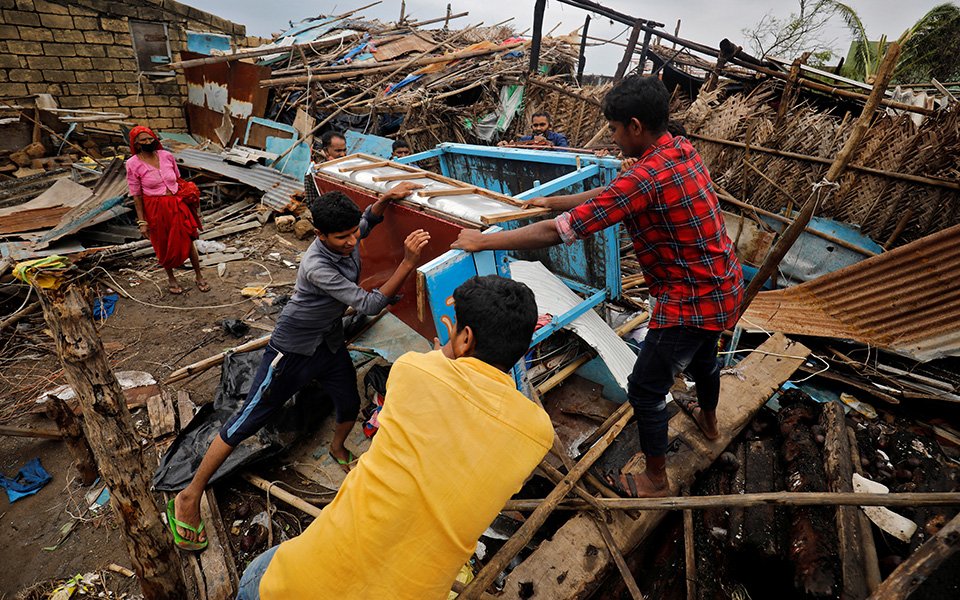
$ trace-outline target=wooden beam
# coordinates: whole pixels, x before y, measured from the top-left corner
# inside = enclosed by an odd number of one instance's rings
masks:
[[[588,32],[591,19],[591,15],[587,14],[584,23],[582,31],[578,58],[576,80],[578,84],[582,85],[583,74],[585,67],[586,60],[585,57],[585,50]]]
[[[793,223],[784,230],[747,287],[740,309],[741,315],[765,283],[777,270],[781,261],[807,226],[816,209],[830,193],[831,186],[834,186],[852,158],[853,153],[863,138],[872,120],[877,106],[892,75],[900,49],[898,42],[892,42],[889,46],[877,74],[877,79],[870,97],[845,144],[831,165],[820,186],[814,189],[801,208]]]
[[[632,58],[639,36],[641,29],[642,21],[637,20],[634,24],[623,56],[618,66],[614,76],[614,83],[620,82],[626,73]]]
[[[0,425],[0,436],[23,437],[49,439],[63,439],[65,436],[60,430],[47,428],[28,428],[4,425]],[[48,398],[54,398],[53,395]]]
[[[44,404],[45,412],[49,418],[55,422],[74,459],[74,465],[78,472],[81,482],[85,487],[93,484],[99,474],[95,457],[83,433],[81,421],[69,407],[65,401],[53,395],[48,395]]]
[[[533,29],[528,73],[537,73],[539,66],[539,62],[542,37],[542,32],[544,13],[546,5],[546,0],[536,0],[534,8],[533,23]]]
[[[864,600],[868,595],[858,508],[849,506],[837,506],[835,514],[838,538],[838,546],[843,582],[842,597],[846,600]],[[824,430],[825,440],[824,445],[825,467],[829,492],[853,493],[852,479],[853,471],[850,447],[843,409],[837,402],[830,402],[824,405],[820,423]]]
[[[907,598],[949,558],[960,549],[960,513],[940,530],[937,534],[906,558],[875,591],[869,598],[873,600],[902,600]]]
[[[173,600],[187,597],[178,556],[151,491],[150,476],[155,467],[146,463],[121,387],[112,371],[89,309],[91,302],[89,290],[78,284],[71,284],[66,289],[41,291],[45,319],[55,341],[58,355],[68,382],[75,391],[84,416],[83,423],[84,432],[99,465],[102,478],[111,491],[111,503],[145,598],[153,600]]]

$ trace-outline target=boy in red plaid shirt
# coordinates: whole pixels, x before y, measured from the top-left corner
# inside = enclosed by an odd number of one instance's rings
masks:
[[[716,348],[722,330],[735,326],[744,289],[742,271],[725,227],[708,170],[688,139],[668,134],[669,94],[662,82],[653,77],[632,76],[623,80],[606,95],[602,107],[613,137],[625,156],[638,161],[608,186],[574,195],[537,199],[531,203],[566,212],[553,219],[541,221],[516,230],[484,235],[475,230],[463,230],[453,247],[471,251],[502,249],[535,249],[582,239],[622,221],[627,228],[650,290],[652,309],[650,327],[629,380],[628,396],[636,414],[646,467],[641,475],[621,474],[620,485],[638,497],[661,497],[671,494],[666,473],[667,427],[666,395],[679,372],[686,371],[696,382],[699,406],[691,408],[690,414],[709,441],[719,438],[716,415],[720,383]]]

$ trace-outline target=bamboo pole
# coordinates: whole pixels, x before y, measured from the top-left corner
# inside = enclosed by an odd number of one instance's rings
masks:
[[[438,56],[424,56],[441,46],[441,42],[417,57],[406,62],[398,61],[378,66],[327,73],[314,74],[313,76],[296,76],[268,79],[261,82],[261,87],[274,87],[291,84],[298,84],[310,82],[321,82],[358,77],[388,71],[392,74],[403,69],[478,57],[511,50],[526,45],[526,40],[486,49],[454,52]],[[394,69],[395,64],[401,64],[398,68]],[[380,83],[371,87],[378,88]]]
[[[314,518],[319,517],[322,509],[279,487],[277,485],[251,473],[245,473],[241,476],[245,481],[266,492],[271,496],[276,498]],[[326,502],[327,503],[332,502],[332,498]]]
[[[960,191],[960,182],[896,172],[857,165],[847,165],[848,169],[870,174],[880,176]],[[750,144],[751,152],[759,152],[789,158],[828,165],[832,164],[833,160],[830,159],[759,146]],[[691,133],[686,137],[718,144],[742,148],[746,147],[745,143]]]
[[[179,381],[218,365],[222,364],[228,354],[246,352],[255,350],[266,346],[271,336],[267,335],[245,343],[177,370],[170,374],[163,384],[166,385]]]
[[[960,507],[960,492],[867,493],[795,492],[763,492],[762,493],[654,498],[595,498],[597,504],[605,510],[630,510],[649,511],[672,510],[705,510],[723,508],[766,506],[875,506],[898,507],[937,506]],[[271,489],[271,495],[314,517],[320,514],[320,507],[330,503],[332,498],[319,499],[312,504],[255,475],[243,474],[244,479],[263,490]],[[507,500],[502,510],[528,512],[537,510],[547,499]],[[596,510],[584,500],[567,498],[556,504],[556,510],[575,511]]]
[[[601,515],[596,515],[594,520],[612,558],[626,585],[628,592],[633,600],[644,600],[643,596],[632,573],[629,568],[613,537],[608,525]]]
[[[899,507],[934,506],[960,507],[960,492],[865,493],[799,492],[780,491],[759,493],[655,498],[596,498],[597,503],[607,510],[630,510],[651,511],[674,510],[703,510],[721,508],[743,508],[763,506],[876,506]],[[543,499],[509,500],[503,510],[533,511],[542,506],[550,497]],[[566,499],[556,504],[557,510],[594,510],[589,504],[577,499]]]
[[[823,198],[829,195],[824,186],[834,186],[851,159],[854,151],[866,133],[876,108],[892,75],[901,48],[894,42],[889,46],[877,74],[877,78],[870,96],[853,128],[850,136],[825,175],[823,182],[814,189],[800,210],[793,223],[784,230],[746,289],[740,310],[742,314],[770,276],[775,272],[783,258],[806,227]]]
[[[493,582],[499,574],[514,558],[540,528],[559,503],[616,438],[629,421],[632,414],[625,414],[611,428],[577,463],[574,468],[534,511],[517,531],[491,559],[483,568],[472,582],[466,586],[460,596],[460,600],[477,600]]]

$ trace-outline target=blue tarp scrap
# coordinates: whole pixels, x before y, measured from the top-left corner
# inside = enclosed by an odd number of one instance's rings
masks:
[[[0,475],[0,487],[6,489],[10,504],[26,496],[34,494],[52,480],[52,477],[45,471],[40,462],[40,458],[34,458],[27,463],[22,467],[14,478],[10,478]]]
[[[114,292],[115,293],[110,293],[95,299],[93,305],[93,314],[96,319],[103,320],[111,316],[114,312],[116,303],[119,298],[118,294]]]
[[[420,79],[424,75],[407,75],[404,79],[397,83],[389,85],[385,91],[384,96],[389,95],[406,86]]]

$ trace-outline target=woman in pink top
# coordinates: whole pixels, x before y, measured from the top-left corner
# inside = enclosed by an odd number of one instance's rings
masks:
[[[159,261],[168,276],[168,289],[173,294],[181,294],[184,290],[177,281],[174,272],[189,257],[196,276],[196,286],[203,293],[210,289],[201,272],[198,255],[194,242],[201,227],[199,217],[199,191],[196,185],[181,179],[175,159],[171,153],[163,149],[155,133],[145,126],[136,126],[130,133],[131,158],[126,161],[127,180],[130,194],[133,198],[140,231],[143,236],[149,238]]]

